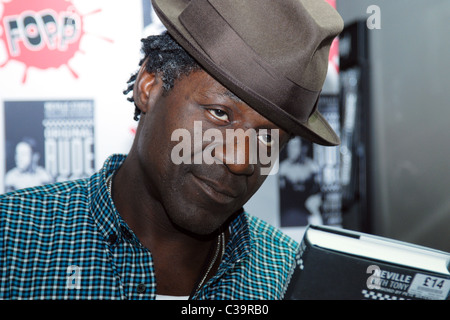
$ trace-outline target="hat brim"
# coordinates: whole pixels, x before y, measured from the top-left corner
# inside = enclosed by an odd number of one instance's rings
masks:
[[[301,122],[280,108],[275,111],[273,107],[269,107],[262,101],[257,101],[258,97],[249,95],[244,85],[239,85],[229,74],[223,67],[216,65],[197,43],[183,25],[179,19],[180,14],[186,9],[190,2],[186,0],[152,0],[153,8],[171,36],[192,56],[196,59],[199,64],[211,75],[255,110],[284,130],[294,135],[300,136],[320,145],[329,146],[336,146],[340,144],[340,139],[320,112],[316,109],[306,122]]]

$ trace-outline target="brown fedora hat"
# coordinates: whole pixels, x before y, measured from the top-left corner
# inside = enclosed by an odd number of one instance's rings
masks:
[[[327,73],[330,44],[342,30],[343,22],[336,10],[323,0],[151,0],[155,11],[169,32],[185,50],[191,54],[207,72],[259,113],[290,133],[301,136],[321,145],[339,145],[340,139],[317,109],[318,99]]]

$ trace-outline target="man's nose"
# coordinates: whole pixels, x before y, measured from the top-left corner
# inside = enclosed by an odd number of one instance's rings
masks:
[[[256,146],[252,138],[244,133],[237,131],[232,134],[232,136],[228,135],[223,143],[223,148],[217,152],[216,152],[215,157],[223,163],[232,173],[240,175],[251,175],[254,173],[256,161]]]

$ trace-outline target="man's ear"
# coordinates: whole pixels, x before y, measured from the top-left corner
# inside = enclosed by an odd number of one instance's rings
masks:
[[[138,73],[134,86],[133,91],[133,97],[135,104],[141,111],[144,115],[148,110],[150,106],[151,95],[153,90],[159,89],[158,80],[157,76],[153,73],[150,73],[145,70],[145,65],[144,63]]]

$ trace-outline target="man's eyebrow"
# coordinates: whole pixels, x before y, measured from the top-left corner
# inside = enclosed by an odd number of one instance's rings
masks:
[[[220,97],[230,98],[234,101],[238,103],[244,103],[241,99],[232,92],[227,89],[226,88],[223,92],[222,90],[210,89],[205,92],[201,93],[202,96],[207,97],[208,94],[211,94]]]

